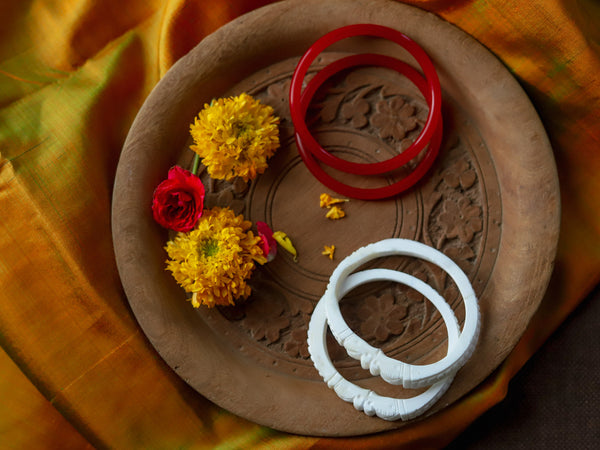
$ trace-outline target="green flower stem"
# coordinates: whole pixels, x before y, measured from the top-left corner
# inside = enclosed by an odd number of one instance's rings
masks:
[[[200,161],[199,155],[196,153],[194,153],[194,157],[192,165],[192,169],[191,171],[193,175],[197,175]]]

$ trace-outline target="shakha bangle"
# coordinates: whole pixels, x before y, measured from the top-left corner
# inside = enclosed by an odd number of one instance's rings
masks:
[[[440,116],[432,139],[421,162],[407,175],[394,183],[375,188],[360,188],[348,185],[339,181],[323,170],[311,153],[307,151],[302,137],[296,132],[296,142],[299,153],[310,172],[323,184],[339,194],[358,199],[371,200],[391,197],[410,188],[420,180],[432,165],[439,151],[443,129],[443,124]],[[310,80],[301,97],[301,111],[303,118],[313,96],[321,84],[325,82],[329,77],[343,69],[359,65],[377,65],[387,67],[403,74],[414,83],[428,100],[430,94],[427,90],[427,85],[420,73],[404,62],[388,56],[375,54],[362,54],[348,56],[333,62],[321,70]]]
[[[328,33],[316,41],[306,52],[300,60],[293,75],[290,87],[290,111],[296,134],[317,158],[331,167],[344,172],[362,175],[369,175],[380,174],[397,169],[415,157],[431,140],[441,117],[441,90],[438,77],[432,62],[424,50],[409,37],[391,28],[373,24],[356,24],[339,28]],[[384,38],[397,43],[409,52],[421,67],[425,76],[429,95],[425,95],[429,104],[429,113],[423,129],[415,141],[403,152],[386,161],[371,163],[357,163],[338,158],[324,150],[310,133],[305,122],[305,116],[301,107],[301,94],[303,81],[311,64],[322,51],[334,43],[353,36],[370,36]]]
[[[315,367],[328,386],[333,389],[340,398],[353,404],[356,409],[364,412],[370,416],[376,415],[384,420],[409,420],[422,414],[432,406],[447,390],[453,379],[453,374],[439,380],[424,392],[413,397],[400,399],[382,396],[371,390],[355,385],[343,377],[334,366],[328,354],[326,344],[327,320],[324,302],[319,300],[312,314],[308,331],[308,346],[310,355]],[[386,269],[372,269],[352,274],[346,278],[339,293],[342,297],[355,288],[368,282],[388,280],[408,285],[422,294],[432,302],[438,309],[446,325],[448,333],[448,354],[456,344],[459,338],[459,330],[457,320],[451,308],[437,292],[427,284],[413,276],[397,271]]]
[[[416,388],[429,385],[438,380],[454,373],[463,366],[473,353],[478,339],[480,328],[480,314],[476,295],[466,275],[451,259],[432,247],[416,241],[396,238],[382,240],[360,248],[340,262],[332,274],[326,291],[320,301],[325,304],[328,324],[338,343],[344,347],[350,356],[359,358],[364,369],[369,369],[373,375],[379,375],[386,381],[392,384],[401,384],[406,388]],[[338,301],[343,295],[345,281],[353,271],[371,260],[390,255],[402,255],[422,259],[438,266],[448,273],[456,284],[463,299],[465,310],[465,321],[457,344],[449,350],[447,356],[436,362],[424,365],[412,365],[389,357],[380,350],[373,347],[357,335],[347,325],[340,311]]]

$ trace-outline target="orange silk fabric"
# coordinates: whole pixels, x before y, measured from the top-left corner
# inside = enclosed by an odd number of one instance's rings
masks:
[[[110,224],[112,186],[119,156],[127,131],[147,94],[171,65],[211,32],[231,19],[272,1],[264,0],[31,0],[0,3],[0,286],[0,442],[12,448],[211,448],[218,445],[228,448],[364,448],[443,447],[480,415],[504,397],[509,380],[600,279],[600,30],[600,6],[593,0],[417,0],[406,2],[430,11],[457,25],[492,51],[518,79],[536,107],[552,143],[560,177],[563,210],[558,254],[551,288],[523,338],[501,367],[464,399],[432,417],[393,432],[348,439],[335,439],[293,436],[262,427],[224,411],[193,391],[159,358],[135,321],[123,292],[114,261]]]

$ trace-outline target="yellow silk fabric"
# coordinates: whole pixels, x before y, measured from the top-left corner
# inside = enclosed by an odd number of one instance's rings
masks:
[[[121,287],[114,260],[110,227],[111,197],[115,171],[126,133],[145,97],[169,67],[208,34],[231,19],[272,1],[244,0],[46,0],[0,2],[0,294],[0,444],[13,448],[78,448],[95,447],[159,449],[172,448],[362,448],[443,447],[476,418],[504,397],[509,380],[600,279],[600,26],[600,8],[595,0],[426,0],[406,2],[434,12],[469,33],[498,56],[525,88],[545,125],[554,150],[560,178],[563,210],[558,255],[550,290],[522,340],[499,369],[471,394],[435,416],[394,432],[349,439],[333,439],[293,436],[259,426],[220,409],[187,386],[156,354],[135,321]]]

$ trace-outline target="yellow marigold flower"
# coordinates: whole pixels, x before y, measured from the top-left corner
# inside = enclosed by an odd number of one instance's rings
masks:
[[[215,207],[210,210],[205,210],[195,229],[187,233],[178,233],[174,239],[168,242],[165,248],[168,254],[167,267],[179,285],[192,294],[191,304],[196,308],[201,304],[211,307],[217,305],[233,305],[238,298],[246,298],[251,294],[251,289],[246,282],[250,277],[255,267],[255,261],[263,265],[266,261],[260,243],[260,237],[254,235],[250,229],[252,223],[244,220],[242,215],[235,216],[231,209]]]
[[[246,181],[253,179],[267,168],[267,159],[271,157],[279,146],[279,132],[278,127],[279,119],[274,114],[273,107],[259,103],[261,102],[244,93],[236,97],[214,100],[210,105],[206,104],[190,127],[190,132],[195,143],[190,148],[200,156],[210,176],[215,179],[223,179],[230,181],[236,177],[240,177]]]
[[[334,198],[330,195],[326,193],[324,193],[320,195],[320,207],[322,208],[326,207],[328,208],[332,206],[333,205],[349,201],[349,199],[346,199]]]
[[[326,215],[326,217],[333,220],[338,219],[345,217],[345,213],[342,208],[336,205],[333,205],[328,211]]]
[[[323,250],[322,255],[328,256],[330,260],[333,260],[334,256],[335,249],[335,245],[327,246],[326,244],[324,247],[324,252]]]

